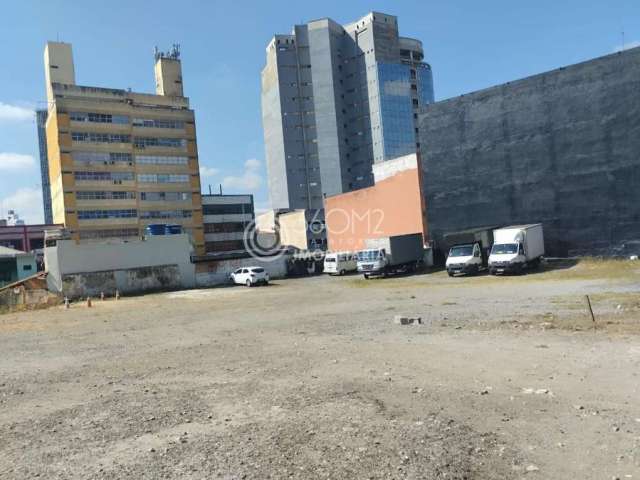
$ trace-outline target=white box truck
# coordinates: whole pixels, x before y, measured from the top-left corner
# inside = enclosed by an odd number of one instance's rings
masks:
[[[506,227],[494,230],[493,235],[494,241],[489,258],[489,274],[518,273],[525,269],[538,267],[544,255],[544,240],[542,224],[531,224],[529,225],[519,225]]]
[[[357,257],[357,266],[358,272],[363,273],[365,279],[377,275],[384,276],[395,273],[413,272],[423,262],[424,254],[423,238],[421,233],[416,233],[369,239],[365,240],[366,249],[358,252]]]

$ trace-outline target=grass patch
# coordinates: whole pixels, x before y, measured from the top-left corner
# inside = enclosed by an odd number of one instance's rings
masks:
[[[569,266],[563,261],[557,262],[551,262],[546,265],[544,269],[553,279],[627,279],[636,278],[640,281],[640,262],[631,260],[621,259],[609,259],[594,257],[585,257],[577,261],[577,265]]]
[[[521,275],[491,276],[486,274],[449,278],[445,270],[418,273],[414,275],[407,275],[391,276],[386,278],[376,277],[366,280],[362,277],[350,279],[347,283],[350,287],[361,288],[403,289],[412,288],[465,288],[471,286],[484,286],[496,284],[542,282],[550,280],[599,280],[626,281],[637,279],[640,285],[640,261],[636,261],[621,259],[607,259],[591,257],[587,257],[577,260],[572,259],[548,261],[540,269],[531,271]]]

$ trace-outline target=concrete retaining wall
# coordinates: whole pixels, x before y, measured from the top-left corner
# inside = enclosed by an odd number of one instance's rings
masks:
[[[640,251],[640,91],[640,47],[622,52],[433,104],[423,109],[420,118],[424,186],[431,237],[437,241],[446,231],[456,231],[478,226],[543,222],[547,254],[560,256],[582,254],[627,255]]]

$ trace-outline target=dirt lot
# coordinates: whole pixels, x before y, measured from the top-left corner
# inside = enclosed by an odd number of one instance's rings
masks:
[[[584,262],[577,265],[556,264],[539,273],[518,277],[448,278],[444,272],[366,281],[358,277],[288,279],[265,288],[224,288],[158,294],[95,303],[91,310],[83,305],[0,316],[0,478],[159,479],[323,478],[328,479],[406,478],[417,479],[640,479],[640,262]],[[424,325],[401,326],[393,323],[395,314],[421,315]],[[583,295],[591,296],[596,319],[595,329]]]

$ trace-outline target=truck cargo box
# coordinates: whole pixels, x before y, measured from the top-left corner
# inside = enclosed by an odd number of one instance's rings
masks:
[[[399,265],[411,262],[416,262],[422,260],[424,253],[423,237],[421,233],[415,233],[411,234],[399,235],[394,236],[369,239],[365,240],[366,249],[385,249],[386,253],[390,260],[389,266]]]

